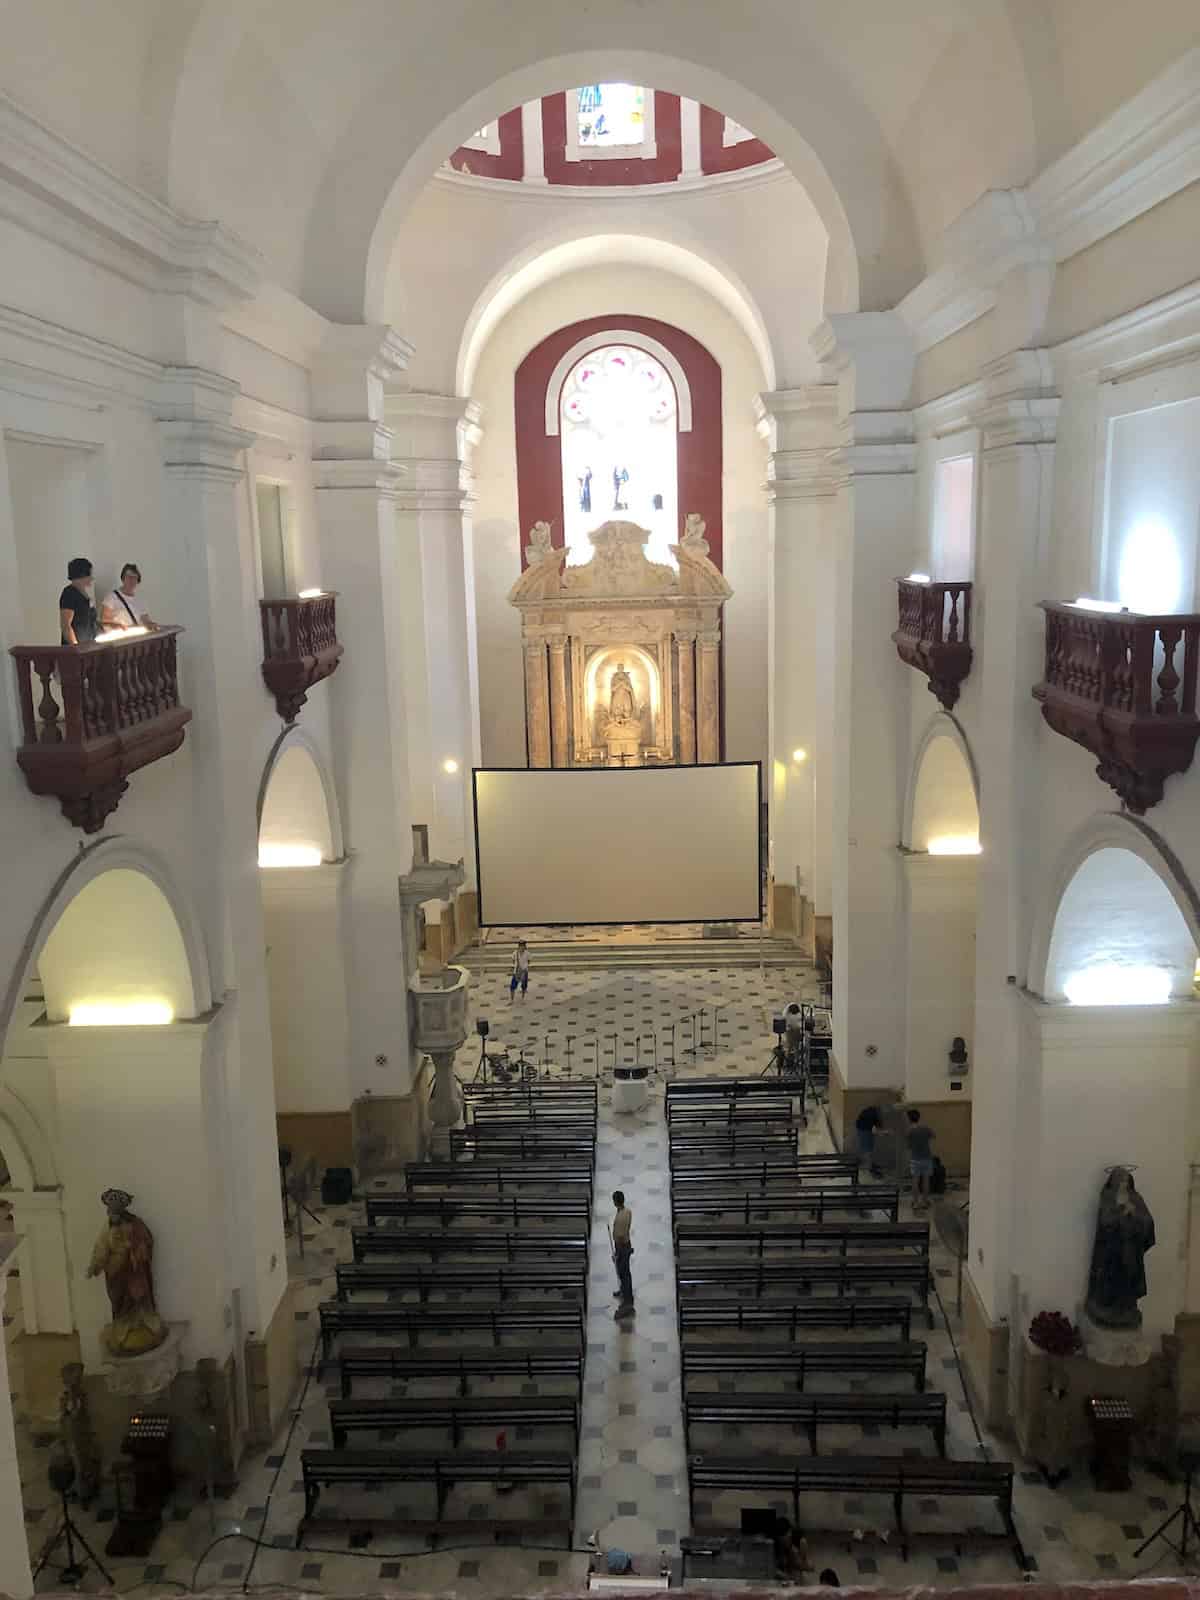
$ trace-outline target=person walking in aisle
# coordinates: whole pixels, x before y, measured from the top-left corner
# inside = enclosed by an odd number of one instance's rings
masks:
[[[529,980],[529,953],[525,940],[520,940],[514,954],[510,979],[510,1004],[519,985],[523,999],[527,992]]]
[[[922,1122],[920,1110],[911,1107],[906,1113],[910,1126],[906,1135],[909,1154],[913,1204],[915,1210],[925,1210],[929,1207],[930,1181],[933,1170],[932,1143],[935,1136],[934,1131]]]
[[[622,1191],[618,1190],[612,1196],[615,1212],[611,1233],[613,1257],[618,1283],[614,1296],[619,1302],[614,1315],[619,1320],[632,1314],[635,1308],[634,1293],[630,1269],[630,1261],[633,1251],[631,1239],[632,1215]]]
[[[882,1125],[883,1120],[879,1108],[874,1105],[868,1105],[861,1110],[855,1120],[858,1159],[860,1167],[866,1161],[873,1176],[880,1177],[881,1173],[875,1158],[875,1133]]]

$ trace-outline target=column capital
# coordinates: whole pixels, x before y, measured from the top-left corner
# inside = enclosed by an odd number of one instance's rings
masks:
[[[155,409],[165,470],[175,474],[206,477],[219,482],[235,483],[243,476],[243,453],[255,444],[256,434],[233,425],[231,419],[234,401],[240,392],[238,384],[219,374],[194,367],[169,367],[164,370]]]
[[[830,471],[830,455],[837,441],[839,391],[836,383],[825,383],[757,394],[754,403],[757,430],[769,447],[766,491],[770,502],[828,496],[835,486]]]
[[[564,654],[568,643],[566,633],[548,636],[545,642],[550,651],[555,654]]]
[[[972,419],[982,432],[984,451],[990,451],[1011,446],[1052,444],[1056,441],[1057,419],[1062,399],[1057,393],[1051,352],[1043,347],[1013,351],[986,364],[982,370],[983,398]]]
[[[403,466],[390,461],[370,458],[363,459],[319,458],[313,462],[315,488],[319,491],[372,491],[384,498],[396,500],[402,492],[405,479]]]
[[[674,637],[679,644],[695,644],[699,629],[694,625],[676,626],[673,630]]]
[[[856,411],[896,411],[908,405],[916,354],[913,335],[897,311],[832,314],[820,324],[811,337],[811,347],[831,379],[837,380],[840,392],[840,414],[844,417]]]
[[[315,418],[321,422],[371,420],[382,421],[385,385],[397,381],[412,355],[414,346],[388,324],[334,324],[327,331],[313,362],[311,385]]]
[[[703,629],[696,631],[696,641],[701,649],[717,649],[721,642],[721,633],[719,627],[712,629]]]

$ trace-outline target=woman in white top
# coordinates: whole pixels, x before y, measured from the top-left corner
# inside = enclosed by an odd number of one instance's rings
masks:
[[[103,599],[101,610],[101,622],[104,630],[125,629],[137,626],[152,628],[156,626],[146,610],[144,602],[138,598],[137,592],[141,581],[140,571],[135,564],[127,563],[121,569],[119,586]]]

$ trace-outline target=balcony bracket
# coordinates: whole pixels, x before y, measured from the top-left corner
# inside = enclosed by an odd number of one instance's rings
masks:
[[[929,689],[948,713],[958,702],[961,686],[970,671],[973,657],[970,638],[972,583],[920,582],[902,579],[898,581],[899,624],[892,636],[901,660],[927,676]]]

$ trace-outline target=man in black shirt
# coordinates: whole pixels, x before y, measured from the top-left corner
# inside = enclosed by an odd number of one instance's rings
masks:
[[[860,1164],[865,1161],[869,1164],[871,1173],[877,1177],[881,1174],[874,1157],[875,1130],[882,1126],[883,1119],[877,1106],[868,1105],[858,1114],[855,1123],[858,1156]]]
[[[87,558],[77,557],[68,563],[68,583],[60,595],[60,620],[62,643],[71,646],[93,643],[99,630],[93,596],[93,581],[92,564]]]

